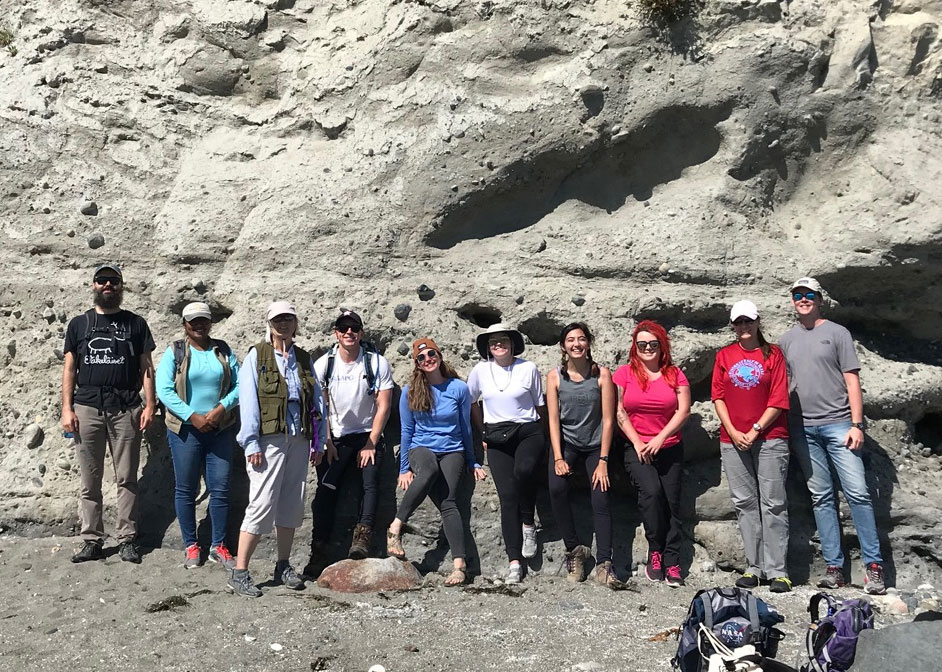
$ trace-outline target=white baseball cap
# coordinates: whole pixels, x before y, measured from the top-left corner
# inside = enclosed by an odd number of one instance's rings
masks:
[[[754,303],[748,300],[740,300],[733,304],[730,314],[730,323],[741,317],[745,317],[754,320],[758,319],[759,317],[758,309]]]
[[[791,285],[790,292],[802,287],[812,290],[820,296],[824,294],[821,285],[815,278],[806,276],[798,279]]]
[[[182,315],[183,319],[188,322],[200,317],[208,319],[212,322],[212,315],[209,305],[203,302],[193,302],[188,304],[183,308]]]
[[[270,322],[275,316],[287,314],[289,315],[298,316],[294,306],[290,302],[284,301],[274,301],[268,306],[266,319]]]

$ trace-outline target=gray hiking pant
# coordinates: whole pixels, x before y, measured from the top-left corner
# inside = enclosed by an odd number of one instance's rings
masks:
[[[133,541],[137,531],[137,508],[138,474],[142,436],[139,425],[142,408],[124,409],[105,409],[100,416],[96,408],[75,403],[74,411],[78,420],[78,430],[75,435],[75,450],[80,473],[81,491],[79,502],[80,534],[83,540],[101,542],[105,536],[102,512],[102,486],[106,448],[110,450],[117,488],[117,516],[115,536],[119,542]]]
[[[740,451],[731,444],[720,443],[722,463],[728,481],[732,500],[735,505],[749,572],[764,578],[787,577],[786,558],[788,543],[788,518],[786,488],[785,484],[789,460],[788,442],[784,439],[756,440],[749,451]]]

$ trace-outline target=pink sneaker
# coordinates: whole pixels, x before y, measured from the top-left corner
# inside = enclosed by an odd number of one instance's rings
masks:
[[[664,580],[664,571],[662,563],[662,553],[658,552],[650,552],[648,562],[645,568],[645,574],[648,579],[653,582],[659,582]]]
[[[666,584],[670,587],[680,587],[684,585],[683,579],[682,579],[680,566],[674,565],[667,568],[666,577]]]

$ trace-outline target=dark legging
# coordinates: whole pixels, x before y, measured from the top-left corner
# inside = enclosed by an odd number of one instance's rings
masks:
[[[435,453],[424,447],[415,447],[410,450],[408,456],[410,467],[414,474],[414,479],[404,494],[397,513],[397,518],[405,524],[427,495],[441,512],[445,536],[451,550],[453,558],[466,558],[464,528],[456,500],[462,478],[466,471],[465,457],[463,452]]]
[[[555,463],[549,463],[549,491],[553,512],[562,534],[566,550],[571,551],[580,545],[574,522],[570,500],[572,474],[564,477],[558,476],[555,471]],[[600,487],[592,487],[590,493],[597,546],[596,562],[601,563],[612,558],[612,523],[610,509],[610,500],[608,491],[602,491]],[[585,462],[585,469],[591,483],[591,477],[598,465],[601,452],[601,447],[591,450],[580,450],[568,444],[564,444],[563,456],[572,471],[579,462]]]
[[[357,464],[358,454],[369,438],[369,432],[364,432],[342,436],[332,441],[337,450],[337,458],[329,464],[325,457],[317,467],[318,487],[311,504],[313,521],[312,542],[319,543],[328,541],[333,527],[341,482],[348,466]],[[384,445],[382,437],[376,446],[375,463],[367,465],[361,469],[363,489],[363,495],[358,523],[372,527],[379,497],[378,482],[381,462],[384,451]]]
[[[662,552],[664,565],[668,567],[679,565],[682,534],[680,510],[681,481],[683,460],[683,443],[658,451],[651,465],[640,462],[634,449],[630,444],[626,447],[625,456],[629,472],[639,492],[639,506],[649,550],[649,552]]]
[[[519,561],[522,557],[522,524],[534,525],[536,491],[538,482],[537,473],[546,452],[544,433],[539,421],[522,424],[514,440],[505,444],[489,443],[487,449],[487,459],[497,491],[500,504],[502,534],[509,561]]]

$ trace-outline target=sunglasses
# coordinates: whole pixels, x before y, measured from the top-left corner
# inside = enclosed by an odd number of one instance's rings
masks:
[[[284,323],[293,321],[296,319],[295,316],[288,314],[281,314],[283,315],[278,315],[272,318],[272,322],[280,323]]]
[[[814,301],[818,293],[811,291],[803,293],[801,292],[794,292],[792,295],[793,300],[797,302],[803,299]]]
[[[493,338],[488,340],[488,346],[492,347],[500,345],[506,346],[510,344],[510,338]]]
[[[432,349],[428,349],[421,353],[416,356],[416,362],[420,364],[424,363],[426,359],[439,359],[439,354],[436,350]]]
[[[732,321],[732,324],[736,326],[751,325],[757,321],[753,319],[745,317],[741,317]]]
[[[657,351],[660,347],[659,341],[655,340],[649,341],[636,341],[635,344],[639,351]]]
[[[117,286],[122,284],[122,279],[116,276],[99,276],[94,278],[94,282],[99,285],[104,286],[109,284],[113,286]]]
[[[335,326],[335,329],[338,333],[343,334],[348,332],[357,333],[362,332],[362,327],[355,325],[347,324],[345,325],[339,325]]]

